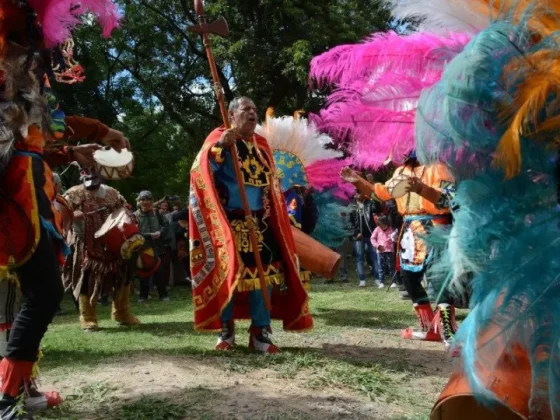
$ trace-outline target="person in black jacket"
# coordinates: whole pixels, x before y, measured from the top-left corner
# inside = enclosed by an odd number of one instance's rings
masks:
[[[374,220],[374,216],[377,211],[377,204],[375,201],[364,199],[361,194],[356,194],[355,199],[350,215],[350,221],[353,231],[354,247],[356,259],[356,267],[359,279],[359,287],[366,287],[366,277],[364,267],[365,254],[369,254],[370,260],[372,264],[372,277],[376,282],[378,287],[384,287],[376,278],[376,255],[370,240],[372,233],[376,226]]]
[[[190,260],[189,249],[190,243],[189,245],[188,216],[188,209],[179,210],[172,213],[172,222],[178,225],[178,229],[175,231],[176,237],[178,257],[179,260],[182,264],[187,276],[186,281],[191,284]]]

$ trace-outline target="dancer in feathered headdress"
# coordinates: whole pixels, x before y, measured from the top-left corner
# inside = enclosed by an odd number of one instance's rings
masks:
[[[474,37],[470,44],[449,64],[440,82],[423,93],[416,117],[416,133],[418,153],[425,162],[444,161],[458,177],[459,182],[454,201],[459,210],[455,213],[453,230],[437,235],[445,240],[448,255],[440,260],[437,271],[448,274],[446,283],[460,292],[462,275],[471,271],[471,312],[456,334],[456,344],[461,350],[462,362],[433,410],[432,419],[491,418],[556,418],[560,416],[560,404],[557,399],[560,380],[558,351],[560,340],[557,330],[560,320],[560,291],[558,255],[559,214],[557,210],[557,134],[560,127],[560,104],[557,99],[560,92],[560,32],[549,32],[550,24],[536,26],[535,22],[557,22],[559,16],[550,8],[545,15],[539,14],[541,2],[528,4],[522,18],[495,22]]]
[[[420,332],[409,328],[403,331],[403,338],[450,342],[455,329],[453,301],[445,297],[439,300],[437,318],[430,304],[428,296],[421,283],[427,268],[434,260],[434,251],[422,238],[435,225],[449,225],[451,221],[448,199],[454,188],[454,181],[444,165],[419,165],[414,152],[414,121],[418,101],[423,90],[439,80],[446,63],[459,53],[470,39],[468,35],[457,33],[445,37],[423,32],[402,37],[394,33],[375,35],[363,44],[339,47],[313,59],[311,75],[322,83],[333,83],[337,89],[329,98],[329,104],[317,119],[319,127],[339,139],[348,137],[353,161],[360,166],[381,166],[388,158],[400,165],[388,183],[371,185],[347,168],[342,174],[344,179],[375,198],[384,201],[396,198],[398,209],[404,219],[399,240],[399,264],[402,278],[420,322]],[[406,192],[398,196],[392,194],[392,187],[405,177],[420,180],[413,186],[407,186]]]
[[[52,119],[48,111],[55,111],[58,102],[49,95],[48,75],[66,83],[83,79],[82,70],[72,57],[72,42],[65,42],[82,14],[90,12],[100,18],[107,36],[115,26],[118,18],[116,6],[110,0],[0,0],[0,126],[0,193],[3,210],[0,216],[0,282],[19,282],[23,296],[23,306],[14,319],[10,319],[10,310],[2,311],[6,317],[0,326],[3,339],[10,332],[1,354],[0,371],[0,419],[30,419],[23,408],[17,406],[21,390],[37,392],[29,385],[34,364],[37,360],[40,342],[58,307],[63,293],[59,270],[65,248],[62,238],[61,216],[54,204],[55,194],[52,172],[47,162],[58,164],[75,160],[91,162],[93,151],[101,146],[89,144],[65,148],[72,136],[74,142],[86,139],[120,147],[124,147],[126,142],[122,134],[103,125],[97,121],[75,117],[66,117],[60,112],[53,112]],[[24,400],[46,405],[59,402],[59,396],[55,393],[48,395],[35,395]],[[14,300],[1,298],[7,308]]]
[[[349,234],[341,216],[345,209],[345,204],[348,194],[344,184],[332,173],[338,173],[348,162],[342,158],[342,152],[327,148],[332,142],[332,138],[325,134],[319,133],[314,123],[300,117],[298,112],[294,117],[282,117],[274,118],[273,111],[269,109],[264,125],[257,128],[257,132],[266,138],[273,152],[279,178],[292,224],[330,248],[337,248]]]

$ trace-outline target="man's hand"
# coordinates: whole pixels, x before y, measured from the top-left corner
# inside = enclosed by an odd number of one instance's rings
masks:
[[[419,194],[422,189],[424,185],[420,180],[419,178],[415,177],[410,177],[408,180],[408,184],[405,189],[407,193],[413,192]]]
[[[154,239],[159,239],[161,235],[161,232],[154,232],[156,233],[151,233],[151,238]]]
[[[346,167],[341,170],[340,175],[341,179],[349,183],[354,183],[358,181],[358,176],[356,172],[350,168]]]
[[[362,240],[363,238],[363,236],[360,232],[356,237],[357,240]]]
[[[218,143],[219,146],[224,148],[228,148],[235,144],[237,140],[237,135],[233,129],[228,129],[223,132],[223,133]]]
[[[377,250],[381,253],[385,252],[384,251],[384,247],[381,245],[380,244],[377,248]]]
[[[72,147],[71,152],[70,158],[75,161],[79,163],[81,167],[92,167],[94,164],[93,153],[97,150],[101,149],[102,146],[95,144],[85,144]]]
[[[108,132],[102,140],[104,144],[113,148],[118,152],[125,148],[131,152],[131,146],[129,141],[122,132],[110,128]]]

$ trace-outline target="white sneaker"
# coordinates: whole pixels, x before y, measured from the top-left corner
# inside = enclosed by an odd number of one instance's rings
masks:
[[[363,280],[359,282],[359,287],[366,287],[366,282],[367,281]]]
[[[399,286],[395,283],[392,283],[390,287],[391,288],[396,288]]]
[[[251,331],[249,339],[249,348],[256,351],[262,353],[267,354],[279,353],[279,348],[271,342],[270,334],[267,328],[262,328],[258,333],[255,329],[251,328]]]
[[[379,281],[376,282],[378,288],[381,289],[383,289],[385,287],[384,283],[383,283]]]

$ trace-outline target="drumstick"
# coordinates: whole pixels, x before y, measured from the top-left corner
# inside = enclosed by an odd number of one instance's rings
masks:
[[[105,207],[101,207],[103,208],[100,208],[96,210],[95,210],[84,214],[89,215],[94,214],[101,211],[106,210],[108,209]]]

